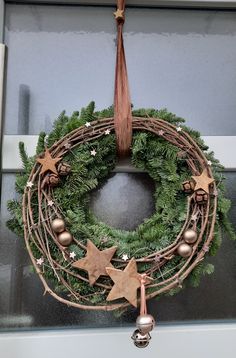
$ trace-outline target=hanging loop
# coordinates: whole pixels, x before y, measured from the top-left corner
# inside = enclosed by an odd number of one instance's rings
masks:
[[[114,13],[115,18],[117,22],[117,47],[116,62],[115,79],[114,102],[114,117],[115,129],[117,145],[117,151],[119,156],[122,157],[129,155],[131,145],[132,137],[132,117],[131,104],[129,90],[127,70],[126,65],[125,52],[123,42],[123,26],[125,19],[125,0],[117,0],[117,9]]]

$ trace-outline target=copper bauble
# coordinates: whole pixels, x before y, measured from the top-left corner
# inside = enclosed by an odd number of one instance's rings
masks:
[[[142,335],[144,335],[148,333],[153,330],[155,323],[154,317],[149,314],[144,314],[139,316],[138,315],[136,322],[136,326],[138,330],[139,330]]]
[[[72,240],[72,236],[69,232],[65,231],[64,231],[58,235],[58,242],[63,246],[69,246],[71,244]]]
[[[192,247],[186,243],[181,243],[178,247],[177,251],[179,255],[185,258],[189,257],[192,253]]]
[[[57,168],[59,175],[64,176],[65,176],[70,173],[71,169],[71,167],[68,163],[63,162],[59,163],[59,164]]]
[[[183,235],[183,239],[184,239],[186,243],[191,244],[195,243],[197,239],[197,232],[193,229],[189,229],[185,231]]]
[[[47,175],[46,178],[46,182],[49,186],[54,187],[58,185],[60,180],[58,176],[58,175],[51,173]]]
[[[60,233],[64,231],[65,229],[65,223],[63,219],[57,218],[53,220],[51,225],[54,232],[56,233]]]
[[[144,348],[147,347],[151,338],[150,334],[148,333],[144,335],[137,329],[133,332],[132,338],[136,347],[140,348]]]
[[[189,181],[186,181],[182,183],[182,186],[185,193],[191,193],[194,188],[194,186],[193,182]]]
[[[195,194],[195,200],[197,204],[205,204],[208,200],[208,195],[204,190],[200,189],[196,191]]]

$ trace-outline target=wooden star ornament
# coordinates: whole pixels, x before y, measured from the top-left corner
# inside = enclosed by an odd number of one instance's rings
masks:
[[[195,185],[194,190],[202,189],[203,190],[207,193],[209,193],[209,185],[213,183],[214,181],[214,179],[209,177],[207,169],[204,169],[200,176],[192,176],[193,181],[194,179]]]
[[[137,271],[137,266],[136,262],[134,258],[132,258],[129,263],[123,271],[121,270],[109,267],[106,269],[108,274],[114,282],[114,285],[111,290],[107,298],[107,302],[121,298],[125,298],[133,306],[137,307],[137,291],[139,287],[140,289],[141,283],[141,275]],[[145,283],[149,283],[151,279],[147,278]]]
[[[62,158],[57,157],[53,159],[48,149],[46,149],[44,154],[44,158],[37,158],[37,162],[41,164],[42,166],[40,172],[40,174],[43,174],[48,171],[55,173],[53,174],[58,174],[55,164],[60,161]]]
[[[110,261],[111,261],[112,258],[114,254],[117,249],[117,247],[113,247],[100,251],[89,239],[87,242],[87,252],[86,257],[79,260],[73,263],[72,266],[76,268],[84,270],[88,272],[89,280],[90,285],[93,285],[101,275],[103,275],[107,276],[107,273],[106,268],[109,267],[113,267]]]

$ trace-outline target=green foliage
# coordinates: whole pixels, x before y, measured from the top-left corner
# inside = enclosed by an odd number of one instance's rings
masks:
[[[23,142],[19,142],[19,151],[22,163],[25,170],[27,170],[29,165],[29,159],[25,149],[25,146]]]
[[[92,240],[99,248],[103,249],[114,245],[119,246],[116,255],[120,258],[125,252],[130,257],[140,258],[165,247],[173,242],[180,230],[185,220],[186,210],[186,197],[181,189],[181,183],[191,175],[185,161],[177,156],[178,148],[161,138],[147,132],[140,132],[136,131],[133,136],[132,149],[132,163],[138,168],[146,171],[155,182],[155,205],[156,211],[153,216],[147,219],[133,231],[118,230],[98,221],[89,208],[89,193],[98,187],[107,177],[116,164],[116,146],[114,134],[83,144],[68,152],[64,160],[70,164],[72,169],[71,174],[62,178],[62,184],[54,189],[54,200],[63,212],[67,227],[77,240],[85,244],[87,239]],[[192,137],[205,152],[207,159],[212,161],[212,167],[219,194],[218,199],[217,224],[215,228],[214,239],[210,248],[209,255],[215,255],[221,243],[221,231],[225,229],[231,238],[235,239],[235,233],[227,217],[231,202],[225,198],[222,172],[222,167],[211,152],[206,152],[207,147],[202,140],[199,133],[184,126],[184,120],[178,117],[164,109],[159,110],[151,109],[133,110],[133,116],[160,118],[176,126],[180,124]],[[53,129],[47,140],[48,148],[71,131],[91,121],[113,116],[113,106],[95,113],[95,105],[92,101],[87,107],[82,109],[80,114],[77,110],[68,117],[64,110],[54,123]],[[22,142],[19,147],[24,168],[24,172],[16,176],[16,191],[22,195],[36,157],[29,158]],[[18,235],[23,237],[23,226],[20,200],[9,201],[8,208],[13,217],[8,221],[8,227]],[[67,278],[75,290],[85,294],[92,294],[92,300],[95,305],[104,302],[104,295],[100,291],[73,277]],[[189,278],[189,283],[195,287],[199,284],[202,275],[211,274],[215,268],[210,264],[200,263],[192,272]],[[172,275],[177,266],[180,267],[186,261],[180,257],[176,257],[165,265],[161,273],[166,279]],[[54,280],[56,289],[61,292],[67,290],[56,281],[53,270],[46,266],[45,271],[45,277],[50,280]],[[37,156],[44,151],[46,134],[42,132],[39,136],[36,152]],[[50,241],[51,256],[66,266],[57,247]],[[84,251],[76,245],[72,244],[69,251],[75,251],[77,259],[84,256]],[[32,203],[37,221],[37,197],[32,196]],[[35,257],[39,257],[38,249],[31,242],[31,248]],[[149,268],[148,264],[143,264],[139,266],[140,272]],[[167,293],[171,296],[181,289],[178,287]],[[160,278],[160,273],[156,272],[153,277],[157,282]],[[92,149],[96,150],[97,154],[94,158],[89,154]]]
[[[188,283],[193,287],[198,287],[200,283],[201,277],[203,276],[212,274],[214,271],[214,265],[209,263],[205,263],[201,262],[191,273],[188,278]]]

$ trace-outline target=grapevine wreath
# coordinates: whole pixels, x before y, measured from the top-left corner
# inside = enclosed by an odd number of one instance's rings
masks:
[[[114,106],[99,112],[94,112],[94,102],[80,112],[67,116],[64,111],[55,122],[53,130],[47,137],[45,133],[40,133],[35,157],[28,157],[23,143],[20,143],[20,152],[25,172],[18,175],[16,181],[16,189],[20,195],[20,200],[9,202],[8,207],[12,215],[7,225],[18,235],[24,237],[28,253],[46,291],[59,301],[78,308],[94,310],[123,310],[131,304],[136,307],[140,302],[140,315],[137,320],[137,328],[132,337],[139,348],[147,346],[154,323],[152,316],[147,314],[146,300],[162,294],[174,294],[184,287],[187,276],[190,283],[197,287],[201,274],[209,274],[213,272],[213,265],[203,262],[205,254],[214,255],[220,245],[222,228],[226,229],[233,238],[234,233],[226,216],[231,202],[224,197],[224,188],[221,171],[222,167],[205,145],[197,132],[189,129],[184,124],[184,120],[165,110],[144,109],[131,111],[122,35],[122,28],[124,21],[124,1],[118,1],[118,9],[115,13],[118,29],[117,56]],[[91,211],[89,205],[89,193],[103,183],[115,167],[118,158],[130,154],[133,166],[148,173],[155,183],[156,212],[133,231],[118,230],[99,221]]]

